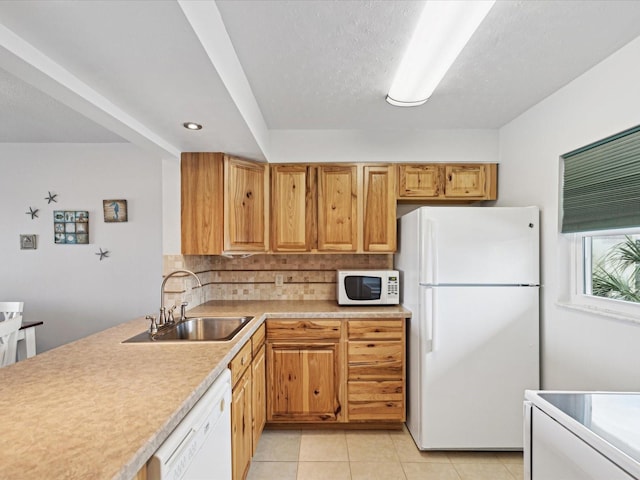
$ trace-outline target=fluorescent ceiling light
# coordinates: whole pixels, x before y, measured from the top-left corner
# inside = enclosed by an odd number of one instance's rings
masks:
[[[426,102],[493,5],[496,0],[428,0],[395,77],[386,99],[391,104],[397,106],[417,106]]]

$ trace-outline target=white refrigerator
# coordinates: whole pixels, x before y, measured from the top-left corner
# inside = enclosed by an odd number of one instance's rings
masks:
[[[519,450],[523,448],[522,398],[526,389],[539,389],[539,210],[535,207],[422,207],[399,218],[399,248],[395,258],[395,268],[401,272],[401,303],[413,312],[408,327],[407,407],[407,426],[420,450]]]

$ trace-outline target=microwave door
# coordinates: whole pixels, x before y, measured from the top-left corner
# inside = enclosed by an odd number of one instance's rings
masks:
[[[382,286],[382,282],[380,277],[351,275],[344,278],[345,291],[347,296],[350,300],[362,301],[379,300],[381,296]]]

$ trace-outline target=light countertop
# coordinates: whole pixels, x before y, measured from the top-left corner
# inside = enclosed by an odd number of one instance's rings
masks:
[[[135,475],[266,318],[276,316],[280,318],[406,318],[411,314],[401,306],[381,307],[340,307],[333,301],[219,301],[202,304],[188,312],[188,316],[250,315],[255,317],[233,340],[225,342],[143,343],[120,343],[148,328],[148,320],[139,318],[38,355],[0,370],[2,429],[0,437],[0,478],[39,479],[131,479]]]

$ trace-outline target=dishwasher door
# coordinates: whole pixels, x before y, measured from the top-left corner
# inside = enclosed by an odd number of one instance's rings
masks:
[[[230,370],[225,369],[212,385],[160,447],[148,462],[148,480],[232,480],[231,433],[231,379]]]

